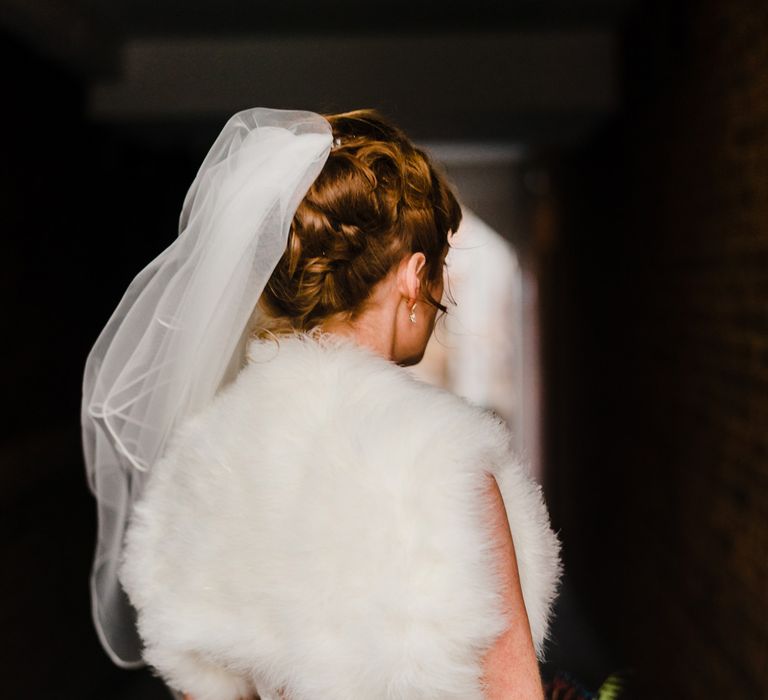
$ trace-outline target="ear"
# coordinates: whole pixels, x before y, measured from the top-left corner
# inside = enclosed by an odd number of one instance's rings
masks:
[[[415,300],[419,298],[421,287],[421,281],[420,276],[426,262],[426,258],[422,252],[416,252],[405,258],[401,261],[398,273],[398,291],[406,298]]]

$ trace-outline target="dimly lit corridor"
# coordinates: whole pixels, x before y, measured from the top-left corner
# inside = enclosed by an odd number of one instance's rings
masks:
[[[4,666],[8,698],[168,699],[168,690],[146,670],[122,670],[103,652],[91,621],[89,587],[96,514],[83,469],[79,423],[83,362],[131,278],[177,235],[179,209],[202,156],[229,113],[260,104],[331,112],[365,106],[380,108],[443,160],[463,202],[510,246],[520,273],[519,338],[519,400],[509,409],[545,493],[554,526],[562,538],[566,573],[543,677],[565,670],[592,691],[612,672],[628,672],[632,698],[764,698],[768,691],[768,5],[754,2],[520,1],[501,11],[491,2],[458,9],[391,7],[390,20],[364,17],[356,5],[341,3],[330,13],[305,3],[273,11],[266,21],[231,3],[171,3],[162,11],[150,3],[104,5],[91,0],[68,4],[11,1],[0,15],[5,84],[2,195],[6,299],[2,444]]]

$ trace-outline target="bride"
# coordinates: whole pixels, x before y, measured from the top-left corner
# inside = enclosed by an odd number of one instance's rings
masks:
[[[443,305],[445,258],[462,212],[445,176],[401,130],[372,109],[323,116],[312,112],[258,108],[234,114],[209,152],[184,202],[178,239],[134,279],[87,359],[83,395],[83,441],[90,483],[99,504],[99,537],[92,579],[94,618],[102,643],[115,662],[127,667],[148,663],[169,686],[192,700],[276,699],[323,700],[543,698],[539,672],[561,570],[558,539],[552,530],[540,489],[512,450],[509,429],[493,412],[414,378],[402,368],[420,362]]]

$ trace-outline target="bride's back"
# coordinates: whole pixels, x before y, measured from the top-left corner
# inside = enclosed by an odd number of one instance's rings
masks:
[[[145,658],[171,686],[189,692],[195,700],[237,700],[256,692],[268,700],[284,687],[292,700],[352,700],[481,699],[482,658],[508,624],[489,522],[486,472],[495,475],[514,540],[520,586],[535,652],[542,653],[559,572],[558,548],[539,489],[510,450],[510,434],[498,417],[446,391],[418,381],[402,368],[420,360],[442,305],[444,265],[449,234],[458,228],[462,212],[442,173],[401,132],[369,109],[330,117],[336,145],[294,215],[286,248],[255,308],[247,363],[208,405],[177,427],[162,458],[153,465],[127,535],[121,579],[137,611]]]
[[[137,606],[146,659],[168,678],[180,678],[196,698],[236,698],[252,684],[265,698],[282,686],[290,689],[292,698],[480,698],[480,654],[504,628],[483,511],[483,471],[513,471],[516,479],[526,479],[507,450],[505,432],[491,415],[447,392],[415,380],[401,368],[344,338],[301,336],[251,343],[251,362],[216,400],[183,426],[154,470],[129,531],[122,580]],[[515,537],[551,557],[536,563],[522,545],[517,557],[527,571],[526,602],[534,618],[547,615],[552,589],[533,582],[556,576],[556,542],[539,534],[547,529],[546,514],[537,506],[535,488],[504,492],[507,505],[536,516],[513,524]],[[535,644],[540,648],[545,629],[534,627]]]

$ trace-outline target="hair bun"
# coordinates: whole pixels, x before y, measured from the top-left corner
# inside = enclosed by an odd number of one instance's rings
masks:
[[[314,328],[328,318],[340,316],[352,321],[364,309],[373,289],[405,255],[422,251],[427,259],[424,273],[426,281],[435,282],[443,274],[442,256],[449,243],[449,233],[457,231],[461,218],[461,209],[446,177],[431,161],[426,153],[412,144],[404,132],[372,108],[333,115],[323,115],[331,125],[334,137],[330,155],[295,213],[285,253],[275,269],[261,297],[260,305],[268,318],[264,327],[276,333]],[[425,300],[445,312],[446,307],[425,292]]]

